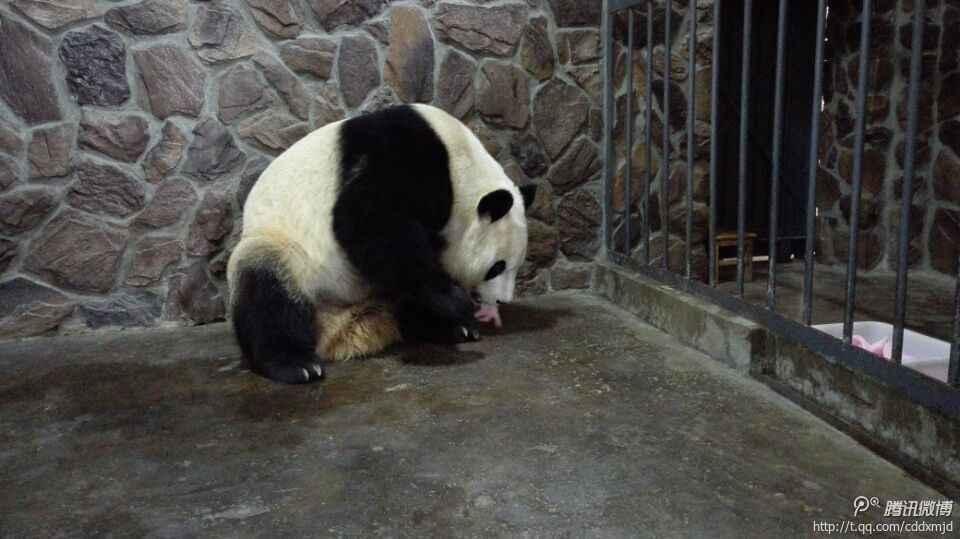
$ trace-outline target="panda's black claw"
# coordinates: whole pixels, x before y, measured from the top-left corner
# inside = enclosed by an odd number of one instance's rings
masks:
[[[480,340],[480,334],[478,329],[474,328],[471,332],[471,336],[473,340],[477,341]]]

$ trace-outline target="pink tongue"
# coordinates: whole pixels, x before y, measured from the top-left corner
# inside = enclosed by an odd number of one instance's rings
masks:
[[[501,328],[502,324],[497,305],[481,304],[479,308],[475,313],[475,317],[478,321],[485,322],[493,322],[496,328]]]

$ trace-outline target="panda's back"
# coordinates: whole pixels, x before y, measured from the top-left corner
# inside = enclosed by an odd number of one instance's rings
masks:
[[[296,245],[303,254],[302,269],[294,272],[304,280],[299,285],[315,294],[323,294],[338,301],[351,302],[361,300],[367,292],[332,232],[332,213],[340,188],[340,135],[342,121],[327,125],[307,135],[275,159],[263,172],[251,190],[243,210],[243,236],[283,239],[285,244]]]
[[[317,129],[300,140],[275,159],[263,172],[251,190],[243,211],[244,234],[255,233],[259,230],[281,228],[299,240],[329,233],[330,224],[328,218],[339,191],[339,133],[342,122],[337,122]]]
[[[294,144],[267,167],[249,194],[244,210],[243,235],[282,237],[301,248],[309,261],[311,278],[301,286],[351,302],[366,291],[344,249],[356,236],[389,229],[396,219],[412,218],[456,244],[463,227],[449,226],[455,221],[475,220],[478,196],[503,184],[512,185],[494,159],[484,151],[478,139],[460,122],[441,110],[423,105],[398,107],[325,125]]]

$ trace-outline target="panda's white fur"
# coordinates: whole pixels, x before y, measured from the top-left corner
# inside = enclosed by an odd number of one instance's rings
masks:
[[[339,191],[339,132],[341,121],[317,129],[294,144],[267,167],[252,188],[244,204],[241,239],[228,261],[228,280],[233,301],[238,264],[252,262],[264,256],[273,256],[278,249],[283,255],[284,280],[292,293],[313,297],[321,296],[330,301],[346,304],[356,303],[365,299],[368,293],[367,288],[348,262],[344,252],[332,235],[332,210]]]
[[[295,291],[345,304],[355,304],[368,298],[369,289],[347,260],[342,248],[332,235],[332,209],[339,193],[340,154],[339,131],[342,120],[316,130],[295,143],[266,168],[249,193],[243,209],[243,234],[228,263],[228,282],[234,282],[238,261],[254,259],[264,254],[264,243],[272,253],[279,245],[285,253],[287,277]],[[517,187],[478,139],[464,124],[441,109],[422,104],[410,105],[425,118],[447,148],[454,191],[454,201],[451,217],[443,233],[449,246],[443,253],[442,263],[451,276],[463,286],[477,291],[485,305],[514,300],[516,274],[526,255],[527,231],[525,211],[522,204],[514,204],[507,217],[491,224],[478,220],[476,206],[484,194],[506,188],[518,201],[523,199]],[[491,281],[482,280],[491,261],[499,255],[506,255],[507,270]]]
[[[349,261],[333,232],[333,210],[341,191],[341,131],[345,120],[324,126],[296,142],[266,168],[250,192],[243,208],[243,233],[227,265],[231,304],[237,303],[237,278],[244,268],[263,266],[271,269],[293,298],[316,307],[317,323],[341,327],[354,334],[346,345],[327,342],[327,351],[341,346],[341,352],[329,352],[337,359],[377,351],[400,337],[395,324],[378,306],[378,298],[371,297],[371,287]],[[483,304],[494,305],[514,299],[517,272],[526,255],[527,229],[522,193],[464,123],[435,107],[420,104],[411,106],[440,138],[448,154],[453,200],[449,219],[441,234],[447,244],[440,261],[445,271],[461,286],[476,293]],[[508,190],[515,202],[505,216],[493,222],[478,215],[478,202],[487,194],[497,190]],[[500,259],[506,263],[506,270],[493,279],[484,280],[491,265]]]

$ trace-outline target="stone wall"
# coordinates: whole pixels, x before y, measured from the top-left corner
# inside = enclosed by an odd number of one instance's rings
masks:
[[[1,0],[0,13],[0,338],[106,327],[211,322],[225,317],[225,263],[240,230],[240,212],[246,193],[270,159],[311,130],[329,122],[400,102],[434,102],[468,123],[516,181],[542,184],[530,225],[531,245],[522,288],[527,293],[588,286],[589,262],[599,249],[600,197],[600,3],[571,0],[429,0],[394,2],[383,0]]]
[[[960,241],[960,0],[927,0],[923,41],[922,84],[919,103],[919,134],[910,227],[909,267],[954,276]],[[872,27],[866,124],[867,128],[861,208],[859,267],[861,271],[896,271],[907,115],[907,86],[909,79],[913,7],[913,0],[875,1]],[[817,200],[824,218],[819,222],[818,257],[821,262],[845,267],[849,240],[850,184],[852,177],[856,90],[858,82],[860,3],[850,0],[832,0],[828,24],[828,36],[824,126]]]

